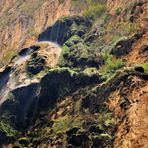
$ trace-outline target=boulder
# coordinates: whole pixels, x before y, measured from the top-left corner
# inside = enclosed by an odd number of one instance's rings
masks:
[[[86,142],[90,140],[88,136],[86,135],[81,135],[83,134],[79,135],[73,135],[69,138],[68,143],[74,146],[79,147],[83,144],[86,143],[88,143]]]
[[[124,38],[119,39],[115,44],[114,44],[112,49],[111,50],[111,54],[115,55],[117,57],[121,57],[126,55],[132,50],[133,42],[134,44],[134,40],[135,39],[126,37]]]
[[[144,68],[141,66],[135,66],[134,70],[137,72],[144,73]]]

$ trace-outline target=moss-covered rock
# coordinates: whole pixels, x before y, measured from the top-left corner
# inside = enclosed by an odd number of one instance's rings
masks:
[[[30,123],[33,122],[38,112],[48,109],[50,109],[55,106],[57,100],[61,99],[80,88],[80,87],[84,87],[90,84],[94,84],[99,83],[103,81],[100,74],[99,73],[96,69],[87,69],[81,72],[77,72],[68,68],[54,68],[56,69],[51,69],[46,72],[47,74],[43,75],[39,83],[32,83],[26,86],[22,86],[18,88],[17,88],[10,92],[10,95],[7,96],[7,100],[1,105],[1,115],[7,112],[15,118],[9,119],[15,121],[15,127],[18,129],[22,129],[20,130],[27,128]]]
[[[51,41],[56,42],[61,45],[72,36],[75,35],[77,35],[81,37],[84,35],[87,30],[87,29],[90,25],[90,22],[82,17],[78,16],[75,16],[71,17],[67,17],[59,19],[54,25],[48,28],[42,33],[39,36],[39,41]]]
[[[77,72],[72,70],[68,68],[59,68],[55,69],[49,70],[48,74],[44,76],[42,80],[41,81],[41,90],[40,103],[40,107],[43,107],[44,105],[49,107],[54,105],[58,98],[62,98],[70,93],[71,93],[76,90],[80,87],[83,87],[90,84],[103,82],[102,81],[102,79],[100,75],[96,71],[91,73],[81,72]],[[45,101],[42,101],[43,100]]]
[[[5,116],[3,114],[0,119],[1,119],[0,124],[0,145],[4,143],[6,144],[14,141],[15,139],[15,138],[19,132],[15,130],[13,124],[10,122],[9,115]]]
[[[19,138],[18,141],[19,144],[25,147],[27,147],[29,144],[30,143],[28,138],[26,137],[21,137],[23,138]]]
[[[144,29],[143,31],[142,29],[141,31],[139,31],[133,35],[132,36],[124,37],[119,38],[112,46],[111,53],[117,57],[121,57],[126,55],[132,50],[133,44],[137,41],[142,38],[142,37],[145,33]]]
[[[63,46],[63,54],[61,59],[60,66],[65,66],[73,68],[77,68],[84,69],[87,67],[96,67],[96,68],[100,67],[103,63],[104,62],[102,57],[97,50],[95,50],[87,45],[86,44],[83,39],[77,36],[72,36]]]
[[[126,63],[127,62],[125,62],[121,59],[119,59],[114,56],[107,51],[103,52],[105,51],[101,52],[104,62],[104,66],[103,64],[102,67],[100,67],[99,71],[102,75],[104,78],[104,79],[108,79],[109,78],[118,70],[124,67]]]
[[[17,88],[12,91],[11,90],[11,95],[8,95],[6,100],[0,107],[0,114],[1,116],[5,114],[6,111],[10,116],[10,121],[14,122],[14,127],[19,130],[23,130],[24,129],[28,126],[30,122],[32,122],[35,115],[36,115],[37,109],[37,108],[32,109],[33,107],[36,103],[39,93],[40,88],[39,84],[35,83],[37,84],[31,84],[27,86],[23,86],[19,88]]]
[[[134,42],[134,39],[133,38],[123,37],[125,38],[120,38],[115,44],[114,42],[114,46],[111,51],[112,54],[118,57],[124,56],[128,54],[131,50]]]

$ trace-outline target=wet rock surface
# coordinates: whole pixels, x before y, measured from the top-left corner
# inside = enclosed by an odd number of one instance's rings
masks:
[[[81,37],[86,33],[87,29],[87,27],[91,26],[90,25],[90,22],[86,20],[82,17],[76,16],[72,17],[70,17],[64,18],[60,20],[59,20],[52,26],[48,28],[42,33],[39,35],[39,39],[37,40],[42,41],[51,41],[57,43],[61,45],[68,40],[71,36],[76,35],[80,36]]]
[[[39,73],[40,72],[45,69],[45,59],[44,58],[37,55],[37,53],[34,53],[32,56],[32,60],[28,61],[27,67],[27,71],[32,74],[35,75]]]

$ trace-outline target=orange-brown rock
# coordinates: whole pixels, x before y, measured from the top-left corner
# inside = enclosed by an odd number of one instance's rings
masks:
[[[120,89],[116,91],[113,92],[110,97],[110,101],[109,105],[112,110],[114,110],[115,114],[117,118],[117,131],[115,135],[115,140],[114,147],[119,148],[117,147],[124,148],[144,148],[148,147],[148,138],[147,134],[148,130],[148,111],[147,113],[148,102],[147,97],[148,99],[148,86],[147,82],[135,76],[131,76],[127,79],[127,83],[130,82],[128,85],[122,84],[120,85]]]
[[[0,61],[0,65],[2,66],[6,58],[6,63],[9,56],[13,55],[14,51],[23,47],[27,47],[34,43],[36,40],[37,42],[38,34],[41,32],[48,26],[50,25],[61,16],[65,16],[69,15],[70,5],[70,1],[72,0],[63,0],[65,1],[61,2],[58,0],[24,0],[18,0],[20,1],[12,0],[2,0],[0,3],[0,9],[1,7],[0,16],[0,33],[1,31],[0,40],[0,58],[5,57],[5,59],[1,59]]]

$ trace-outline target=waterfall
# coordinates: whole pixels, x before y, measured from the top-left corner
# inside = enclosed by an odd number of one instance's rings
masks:
[[[28,50],[27,48],[20,51],[17,56],[16,56],[12,59],[10,64],[11,68],[10,67],[9,71],[4,70],[3,72],[0,72],[0,104],[1,112],[1,113],[5,112],[5,109],[9,112],[15,115],[17,119],[16,126],[20,125],[25,128],[33,122],[38,113],[40,109],[40,102],[45,100],[41,100],[40,95],[41,97],[41,92],[42,86],[41,88],[40,80],[41,78],[36,77],[32,77],[30,78],[27,74],[26,69],[27,71],[26,64],[28,60],[32,62],[31,60],[35,61],[34,58],[38,58],[38,55],[41,58],[45,58],[46,62],[44,64],[48,65],[50,68],[54,68],[58,63],[62,50],[58,44],[56,43],[51,42],[47,41],[43,41],[41,42],[37,42],[34,47],[39,47],[39,51],[35,50],[30,50],[31,46]],[[37,57],[31,56],[35,51],[37,56]],[[11,99],[12,97],[12,101],[7,101],[7,100]],[[39,64],[37,63],[33,63],[34,65]]]
[[[24,56],[20,56],[16,59],[15,60],[13,63],[13,67],[11,67],[11,70],[5,74],[6,73],[2,73],[2,76],[0,78],[0,105],[7,99],[9,94],[17,85],[17,80],[15,72],[18,67],[19,69],[19,66],[27,61],[30,57],[30,55],[26,55]]]
[[[56,35],[56,39],[55,40],[57,44],[58,42],[59,36],[61,24],[61,22],[60,21],[58,25],[57,29],[58,27]]]
[[[19,80],[18,76],[20,76],[22,74],[20,70],[22,66],[25,67],[25,65],[26,61],[30,59],[31,55],[35,50],[34,50],[30,48],[25,48],[19,52],[18,56],[12,59],[11,64],[12,65],[9,71],[8,72],[4,72],[0,73],[0,106],[8,97],[9,99],[9,93],[15,89],[25,86],[33,82],[32,81],[29,77],[26,76],[24,81],[19,82]],[[37,46],[41,47],[41,52],[43,52],[47,57],[51,67],[53,67],[56,65],[57,65],[59,58],[61,54],[62,50],[58,44],[56,43],[51,42],[47,41],[40,41],[42,42],[37,42],[36,45]],[[56,39],[56,41],[58,37],[57,35]],[[28,103],[28,108],[29,106],[29,101]],[[34,79],[33,81],[35,81]],[[60,26],[59,27],[60,29]]]
[[[30,55],[26,55],[28,56],[20,57],[14,64],[14,66],[19,66],[27,61],[30,57]]]
[[[6,68],[4,71],[0,73],[0,105],[3,100],[3,97],[4,99],[7,95],[9,91],[7,87],[7,84],[10,78],[10,68],[7,72]]]

